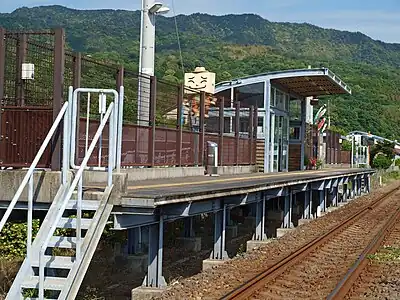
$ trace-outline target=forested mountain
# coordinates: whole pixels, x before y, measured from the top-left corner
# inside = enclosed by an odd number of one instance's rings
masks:
[[[363,34],[321,28],[310,24],[277,23],[271,22],[253,14],[216,16],[203,14],[194,14],[189,16],[179,15],[177,21],[182,48],[185,70],[192,70],[196,65],[201,65],[217,73],[217,81],[246,75],[282,69],[326,66],[342,77],[352,87],[353,95],[349,96],[331,97],[332,109],[332,124],[346,130],[365,130],[390,138],[400,139],[400,107],[398,103],[400,99],[400,44],[390,44],[374,40]],[[9,14],[0,14],[0,25],[8,29],[47,29],[61,26],[66,29],[68,45],[74,50],[88,53],[94,56],[124,63],[129,68],[136,71],[138,62],[140,13],[136,11],[108,10],[73,10],[58,5],[32,8],[21,8]],[[157,51],[156,76],[178,82],[182,77],[174,19],[157,15]]]

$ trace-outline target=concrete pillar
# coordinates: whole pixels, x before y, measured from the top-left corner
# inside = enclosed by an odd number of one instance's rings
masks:
[[[222,263],[229,258],[227,253],[225,249],[226,225],[226,213],[227,207],[225,204],[223,209],[214,213],[214,246],[209,258],[209,259],[203,261],[203,270],[208,269],[215,265]]]
[[[165,279],[162,274],[162,267],[163,245],[163,228],[164,230],[163,216],[160,216],[160,220],[158,224],[154,224],[149,226],[149,242],[148,259],[148,263],[147,274],[143,282],[142,286],[147,287],[159,288],[163,288],[167,286]]]
[[[361,196],[362,194],[362,179],[360,176],[358,179],[358,195]]]

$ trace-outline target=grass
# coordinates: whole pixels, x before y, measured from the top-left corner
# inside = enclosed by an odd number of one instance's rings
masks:
[[[400,262],[400,248],[388,246],[384,246],[382,250],[372,255],[370,255],[367,257],[371,260],[383,262],[391,262],[396,261]]]
[[[16,275],[19,269],[22,262],[22,261],[17,259],[13,260],[8,260],[0,258],[0,300],[4,300],[8,291],[11,286]]]

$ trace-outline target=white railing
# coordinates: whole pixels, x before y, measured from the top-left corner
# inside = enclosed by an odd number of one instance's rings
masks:
[[[90,145],[84,158],[64,198],[60,205],[57,215],[48,233],[44,242],[41,247],[39,255],[39,299],[44,299],[44,256],[50,240],[54,233],[72,195],[76,187],[78,187],[77,212],[76,221],[76,262],[82,259],[81,254],[81,231],[82,209],[82,179],[83,173],[86,168],[90,158],[101,135],[109,119],[109,150],[107,174],[107,185],[112,186],[112,172],[115,166],[116,156],[117,135],[115,133],[115,127],[117,123],[118,112],[113,101],[109,106]],[[73,116],[72,121],[77,119]],[[73,150],[72,145],[70,150]]]
[[[114,137],[117,137],[117,145],[118,149],[116,159],[117,170],[120,170],[121,159],[122,137],[123,101],[124,97],[124,87],[121,85],[119,94],[116,90],[110,89],[80,88],[73,91],[72,102],[71,144],[70,163],[72,168],[77,170],[81,167],[75,163],[76,155],[77,127],[77,122],[79,122],[79,117],[78,101],[79,93],[87,93],[88,98],[87,99],[86,126],[85,149],[85,155],[88,151],[89,137],[90,107],[90,97],[91,93],[96,93],[102,95],[111,94],[114,98],[114,102],[116,114],[115,120],[113,120],[114,124]],[[90,167],[86,166],[86,170],[104,171],[108,168],[101,166],[102,141],[101,143],[102,136],[100,136],[98,149],[99,163],[97,167]],[[103,99],[99,99],[99,111],[101,119],[100,124],[104,116],[102,109],[104,106]]]
[[[28,201],[27,224],[27,251],[26,258],[30,264],[32,257],[31,249],[32,245],[33,200],[34,190],[33,177],[35,169],[58,127],[63,119],[64,117],[64,138],[68,137],[69,121],[70,102],[65,102],[41,146],[37,153],[24,178],[0,222],[0,232],[1,232],[15,206],[22,194],[27,184],[28,184]],[[64,166],[62,170],[62,184],[63,186],[67,184],[67,168]],[[68,157],[68,147],[64,147],[63,152],[63,158]]]

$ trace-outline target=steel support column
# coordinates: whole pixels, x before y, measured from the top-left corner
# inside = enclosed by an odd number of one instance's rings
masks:
[[[290,194],[283,197],[284,201],[284,213],[283,224],[282,228],[291,228],[291,222],[292,204],[292,192],[290,192]]]
[[[304,201],[303,218],[306,219],[310,219],[311,217],[311,209],[310,202],[312,195],[312,191],[308,190],[304,192]]]
[[[132,228],[127,230],[128,234],[128,237],[125,252],[130,255],[133,254],[137,254],[142,253],[143,249],[142,244],[142,240],[141,227],[135,227],[137,228]]]
[[[148,262],[148,271],[146,276],[143,282],[143,286],[147,287],[162,288],[167,286],[165,279],[162,274],[162,267],[163,245],[163,233],[164,225],[163,218],[164,217],[160,216],[160,220],[158,224],[150,225],[149,228],[149,239]]]
[[[234,224],[231,218],[231,209],[228,207],[226,210],[226,225],[229,226],[233,226]]]
[[[358,179],[358,187],[357,185],[358,189],[358,196],[361,196],[362,194],[362,179],[360,176]]]
[[[195,217],[188,217],[184,219],[184,237],[189,238],[195,237],[195,233],[193,227],[193,218]]]
[[[256,203],[256,229],[255,234],[254,234],[252,239],[254,240],[261,241],[267,239],[267,237],[265,231],[265,218],[266,220],[265,211],[265,199],[262,200]]]
[[[318,191],[318,195],[319,201],[317,209],[317,217],[321,217],[321,212],[322,214],[323,209],[325,206],[325,196],[324,189]]]
[[[367,193],[371,193],[371,175],[369,174],[368,173],[366,181],[366,185]]]
[[[332,190],[332,206],[337,207],[338,205],[338,189],[337,187],[333,187]]]
[[[343,192],[342,196],[343,198],[342,202],[344,203],[347,202],[348,198],[348,185],[345,183],[344,182],[342,189],[343,187]]]
[[[210,259],[218,260],[222,260],[227,259],[229,258],[225,249],[226,226],[226,213],[227,207],[225,204],[223,209],[214,213],[214,246],[213,250],[210,255]]]

